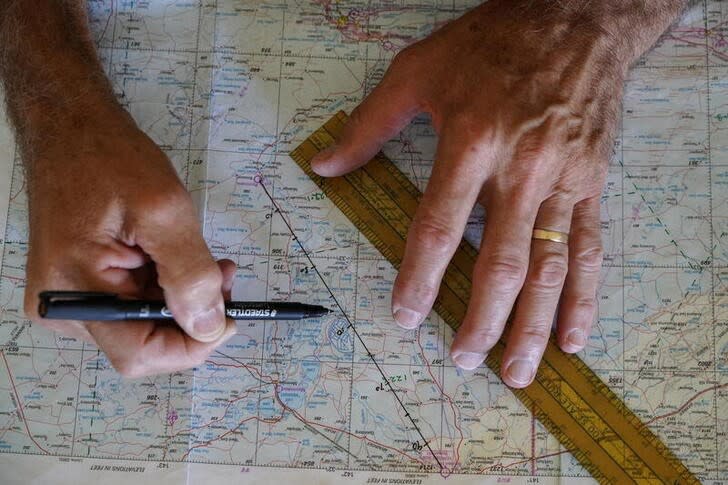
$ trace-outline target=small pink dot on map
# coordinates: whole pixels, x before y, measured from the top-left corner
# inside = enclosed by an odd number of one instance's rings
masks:
[[[178,417],[176,410],[172,409],[174,410],[169,411],[167,415],[167,421],[168,425],[172,426],[177,421]]]

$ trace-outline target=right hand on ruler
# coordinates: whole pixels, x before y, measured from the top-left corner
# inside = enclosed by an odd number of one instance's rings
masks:
[[[67,335],[78,337],[97,345],[105,352],[113,366],[124,376],[131,377],[170,372],[193,367],[203,362],[213,349],[235,333],[235,323],[224,318],[224,292],[228,298],[236,265],[230,260],[214,261],[202,237],[198,220],[192,201],[166,156],[118,106],[113,106],[105,118],[75,125],[70,131],[48,139],[30,152],[28,185],[30,216],[30,239],[25,296],[25,311],[35,322]],[[38,293],[44,290],[72,290],[113,292],[131,298],[164,298],[177,319],[178,325],[152,322],[63,322],[40,319],[37,314]]]
[[[436,297],[443,274],[460,241],[471,210],[477,201],[486,208],[487,217],[468,310],[451,348],[451,358],[461,369],[477,368],[502,335],[512,310],[514,315],[502,364],[502,377],[507,385],[523,388],[532,382],[550,335],[554,317],[558,307],[557,342],[565,352],[576,352],[584,348],[596,310],[595,296],[601,267],[600,213],[599,201],[612,146],[611,137],[619,117],[623,80],[629,66],[669,24],[681,7],[680,1],[634,2],[619,8],[611,2],[555,2],[543,0],[490,0],[398,54],[382,81],[353,112],[337,145],[320,153],[312,162],[313,169],[322,176],[337,176],[358,168],[369,160],[419,112],[429,112],[440,136],[433,172],[407,237],[405,255],[392,293],[392,310],[397,324],[409,329],[418,327],[429,312]],[[571,234],[568,243],[537,239],[536,228]]]

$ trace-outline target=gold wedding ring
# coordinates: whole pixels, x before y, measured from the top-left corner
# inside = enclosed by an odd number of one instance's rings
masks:
[[[554,242],[568,244],[569,234],[557,231],[541,229],[537,228],[533,230],[532,239],[546,240]]]

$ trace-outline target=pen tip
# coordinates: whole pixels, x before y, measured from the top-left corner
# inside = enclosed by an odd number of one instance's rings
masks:
[[[330,309],[325,307],[321,307],[320,311],[318,316],[325,316],[335,312],[334,311]]]

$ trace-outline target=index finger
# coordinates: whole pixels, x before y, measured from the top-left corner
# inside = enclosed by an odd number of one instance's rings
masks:
[[[221,336],[213,342],[201,342],[193,339],[172,323],[159,323],[151,321],[127,321],[123,322],[88,322],[86,327],[98,345],[106,354],[114,368],[124,377],[133,378],[162,373],[167,373],[199,366],[215,348],[236,333],[236,326],[234,322],[229,322]]]
[[[352,112],[337,143],[316,155],[312,161],[312,168],[319,175],[329,177],[343,175],[367,163],[382,147],[384,143],[398,133],[421,111],[415,85],[411,79],[416,79],[409,62],[401,59],[409,59],[411,50],[406,49],[398,54],[382,81]]]

